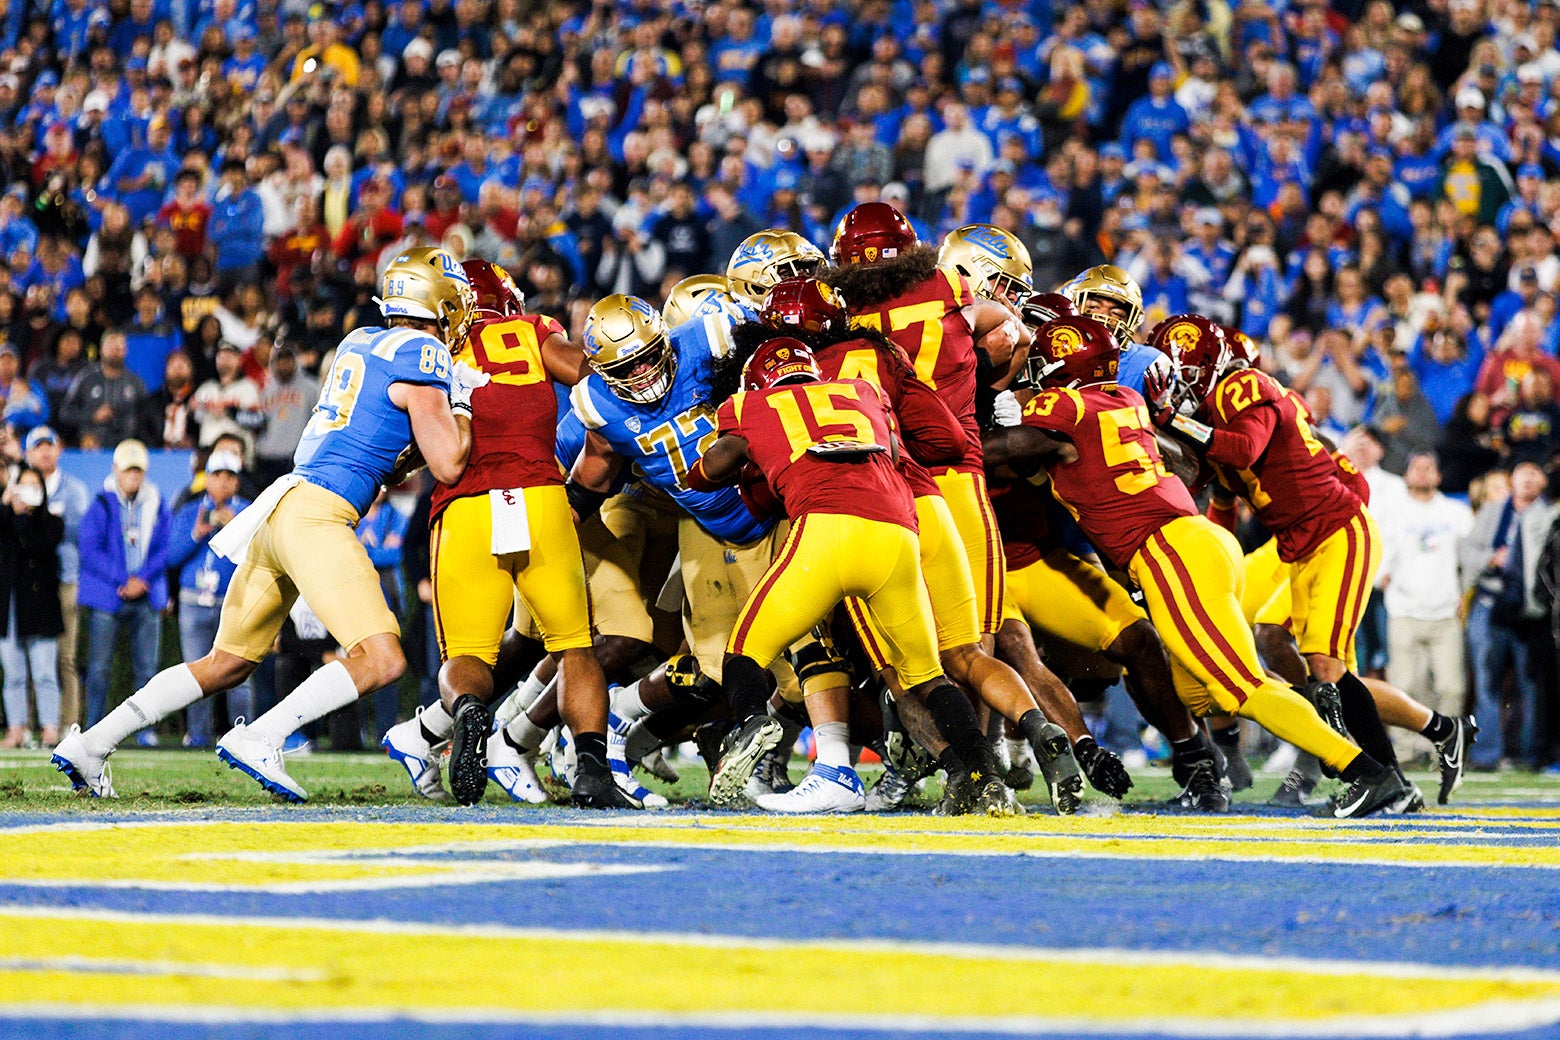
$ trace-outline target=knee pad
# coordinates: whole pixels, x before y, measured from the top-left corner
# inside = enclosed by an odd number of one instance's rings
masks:
[[[851,678],[849,666],[826,633],[821,633],[819,637],[803,646],[792,655],[792,661],[804,695],[850,684]]]
[[[703,674],[696,656],[690,652],[671,657],[665,664],[666,679],[678,701],[688,703],[712,704],[723,701],[723,691],[721,685]]]

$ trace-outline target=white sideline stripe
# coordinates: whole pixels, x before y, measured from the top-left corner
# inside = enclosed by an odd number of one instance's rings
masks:
[[[0,917],[54,918],[129,924],[266,928],[411,936],[498,939],[550,942],[580,941],[654,945],[674,944],[714,949],[853,951],[864,955],[912,953],[922,955],[1010,961],[1059,961],[1089,965],[1163,967],[1193,965],[1203,969],[1301,972],[1334,976],[1368,975],[1387,978],[1427,978],[1560,984],[1560,970],[1513,967],[1464,966],[1423,963],[1230,954],[1216,951],[1154,951],[1111,948],[1076,949],[876,939],[785,939],[692,933],[521,927],[489,924],[447,925],[417,922],[291,917],[228,916],[209,914],[141,913],[68,907],[0,906]]]
[[[0,958],[0,972],[100,974],[169,977],[195,977],[267,982],[318,982],[328,980],[331,976],[325,972],[313,970],[297,970],[154,960],[149,961],[68,956],[40,958]]]
[[[132,1020],[213,1025],[248,1023],[279,1025],[320,1022],[381,1024],[404,1021],[434,1024],[630,1027],[794,1030],[808,1028],[844,1031],[911,1032],[941,1035],[982,1032],[1015,1035],[1104,1036],[1145,1033],[1183,1037],[1313,1037],[1322,1038],[1453,1037],[1527,1029],[1560,1022],[1560,1000],[1488,1002],[1457,1010],[1392,1016],[1341,1016],[1324,1020],[1165,1018],[1124,1018],[1117,1020],[1028,1016],[850,1015],[821,1012],[783,1013],[757,1010],[734,1012],[669,1012],[649,1010],[526,1012],[480,1011],[456,1008],[435,1010],[353,1009],[288,1012],[225,1006],[158,1006],[86,1007],[64,1003],[0,1006],[0,1019]]]
[[[337,866],[357,862],[365,866],[423,868],[420,872],[399,876],[287,882],[229,883],[119,879],[97,880],[63,879],[0,879],[0,885],[37,889],[74,888],[176,892],[300,895],[416,888],[441,885],[466,885],[656,873],[677,868],[654,865],[608,865],[590,864],[506,863],[482,860],[458,862],[362,858],[357,860],[333,858],[256,855],[241,857],[249,861]],[[226,859],[230,857],[215,855],[210,859]]]

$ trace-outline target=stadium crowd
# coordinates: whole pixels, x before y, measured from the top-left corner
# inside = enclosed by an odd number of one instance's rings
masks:
[[[1036,288],[1051,288],[1096,262],[1119,264],[1143,289],[1143,338],[1164,317],[1194,310],[1239,328],[1261,347],[1260,367],[1303,396],[1320,430],[1340,441],[1368,478],[1390,551],[1362,639],[1365,670],[1390,668],[1453,715],[1471,691],[1484,722],[1473,763],[1544,765],[1553,757],[1560,550],[1548,528],[1560,508],[1560,250],[1560,3],[1517,0],[1158,2],[1154,0],[814,0],[799,4],[419,0],[309,5],[269,0],[14,0],[0,14],[0,383],[7,459],[52,476],[59,447],[160,447],[197,450],[201,465],[186,542],[240,491],[210,499],[212,474],[248,471],[256,489],[287,469],[331,352],[346,331],[381,321],[373,298],[388,259],[419,244],[502,264],[525,292],[528,309],[560,318],[577,341],[592,302],[614,292],[660,301],[681,277],[722,269],[740,241],[763,227],[791,228],[824,247],[851,206],[882,200],[902,210],[926,243],[971,222],[1006,228],[1030,249]],[[83,489],[78,518],[66,517],[60,579],[66,609],[40,626],[68,633],[61,670],[70,711],[78,585],[98,688],[106,689],[113,623],[154,623],[167,592],[134,576],[148,557],[138,551],[91,603],[86,543],[72,543],[98,489]],[[169,558],[187,656],[210,644],[211,568]],[[419,574],[395,572],[406,528],[381,509],[363,522],[404,614],[417,614]],[[6,642],[8,743],[22,739],[12,666],[28,672],[29,636],[16,628]],[[121,486],[98,521],[132,529],[114,504],[137,498]],[[188,723],[192,741],[210,741],[209,713]],[[1501,698],[1510,697],[1510,742],[1501,741]],[[105,708],[88,689],[85,723]],[[1475,690],[1463,686],[1465,644]]]

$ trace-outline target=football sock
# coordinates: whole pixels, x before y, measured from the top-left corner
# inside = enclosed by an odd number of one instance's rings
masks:
[[[964,763],[951,746],[944,749],[938,757],[938,765],[947,775],[950,779],[965,770]]]
[[[766,714],[769,694],[766,672],[751,658],[736,653],[726,660],[723,672],[723,686],[735,720],[740,723],[757,715]]]
[[[1388,766],[1396,764],[1395,752],[1370,692],[1353,672],[1346,672],[1335,684],[1339,690],[1344,721],[1350,735],[1360,748],[1378,762]]]
[[[1269,679],[1257,689],[1249,692],[1246,699],[1237,712],[1241,717],[1251,719],[1278,737],[1316,755],[1322,762],[1336,770],[1341,770],[1360,754],[1360,749],[1338,734],[1321,719],[1312,705],[1291,687]]]
[[[335,660],[316,671],[271,709],[249,725],[248,730],[278,747],[294,732],[304,725],[356,701],[359,695],[355,682],[343,663]]]
[[[1223,749],[1229,750],[1233,749],[1238,751],[1240,744],[1240,729],[1238,725],[1226,728],[1212,730],[1214,741]],[[1171,742],[1173,747],[1175,742]]]
[[[996,772],[995,758],[978,724],[973,708],[965,694],[952,684],[945,682],[926,694],[926,702],[939,733],[948,743],[968,770],[990,775]]]
[[[423,738],[432,746],[449,739],[453,729],[453,717],[440,700],[424,708],[418,717]]]
[[[1430,722],[1419,732],[1431,741],[1439,742],[1447,739],[1454,731],[1454,723],[1452,719],[1432,710]]]
[[[1041,750],[1045,737],[1043,730],[1048,721],[1042,712],[1037,708],[1032,708],[1022,714],[1018,720],[1018,726],[1025,739],[1035,751],[1037,759],[1043,756]]]
[[[533,754],[539,749],[546,736],[546,731],[533,722],[526,713],[521,713],[504,730],[504,734],[510,745],[523,754]]]
[[[1370,776],[1375,775],[1384,769],[1383,765],[1367,754],[1362,752],[1355,756],[1354,760],[1340,770],[1339,775],[1344,782],[1351,783],[1363,776]]]
[[[575,733],[576,770],[579,775],[608,775],[607,747],[606,736],[602,733]]]
[[[626,686],[615,688],[611,694],[611,704],[613,713],[623,720],[632,722],[642,718],[649,714],[649,710],[643,702],[640,696],[641,681],[637,680]]]
[[[851,764],[851,751],[848,738],[848,722],[830,722],[818,725],[814,730],[816,746],[816,760],[818,764],[839,768],[848,768]]]
[[[95,755],[106,755],[130,735],[202,699],[205,695],[188,666],[180,664],[157,674],[142,688],[115,708],[99,722],[81,735],[88,751]]]

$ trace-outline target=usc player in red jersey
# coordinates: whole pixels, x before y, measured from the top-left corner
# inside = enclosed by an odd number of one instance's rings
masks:
[[[430,549],[434,616],[444,664],[439,679],[442,706],[452,720],[449,786],[457,802],[473,805],[487,788],[487,741],[492,722],[493,668],[519,593],[541,632],[546,649],[557,656],[561,677],[560,709],[576,740],[578,778],[572,791],[575,805],[593,808],[636,808],[617,788],[608,769],[605,731],[608,701],[604,675],[592,649],[591,613],[582,556],[555,449],[557,404],[551,380],[576,384],[586,371],[584,355],[553,318],[523,314],[523,299],[503,268],[474,259],[462,265],[477,297],[476,319],[457,355],[490,376],[490,382],[473,395],[473,442],[470,460],[460,482],[436,487],[431,504]],[[441,736],[439,713],[424,712],[421,724],[434,736]]]
[[[959,534],[940,488],[920,460],[932,463],[961,459],[968,447],[960,425],[938,395],[917,377],[905,353],[890,339],[872,328],[849,328],[846,302],[816,278],[800,278],[781,282],[768,293],[761,318],[768,326],[795,334],[806,342],[825,380],[861,379],[879,388],[893,418],[908,428],[922,430],[948,424],[961,433],[952,445],[936,444],[937,456],[914,450],[899,455],[898,467],[914,497],[922,571],[932,608],[941,665],[950,678],[974,691],[986,704],[1015,725],[1034,750],[1058,813],[1072,813],[1080,803],[1082,779],[1065,731],[1050,721],[1022,676],[982,648],[974,582]],[[891,644],[869,605],[854,597],[845,606],[871,664],[895,690],[902,690],[891,656]],[[1053,703],[1071,700],[1060,680],[1042,666],[1035,680]],[[809,695],[809,715],[820,705]],[[846,703],[838,701],[834,709],[842,712]]]
[[[1001,625],[1004,566],[1000,541],[987,493],[975,404],[979,344],[997,369],[1007,371],[1015,349],[1027,341],[1029,334],[1010,307],[976,295],[958,272],[938,265],[938,249],[920,245],[908,221],[892,205],[865,202],[845,214],[831,249],[834,268],[824,278],[845,296],[854,326],[876,329],[900,346],[911,360],[917,378],[935,390],[959,420],[968,438],[968,451],[961,462],[932,470],[963,542],[975,584],[977,615],[982,636],[994,637]]]
[[[1047,466],[1054,496],[1072,513],[1091,542],[1142,589],[1149,614],[1170,652],[1178,695],[1196,715],[1233,714],[1250,718],[1338,770],[1350,786],[1333,811],[1338,818],[1358,817],[1387,807],[1405,792],[1397,772],[1361,751],[1329,727],[1300,695],[1263,673],[1239,600],[1244,561],[1232,535],[1199,514],[1186,487],[1166,471],[1142,397],[1115,382],[1120,348],[1108,330],[1091,318],[1057,318],[1037,330],[1029,359],[1031,373],[1042,390],[1023,407],[1023,424],[990,436],[986,443],[988,460],[997,465],[1049,451],[1058,438],[1070,442],[1078,454],[1072,461],[1053,461]],[[1218,784],[1212,753],[1194,769],[1188,786]]]
[[[743,365],[742,390],[719,407],[719,437],[689,472],[689,486],[708,489],[736,479],[749,459],[759,468],[792,522],[785,544],[743,607],[729,639],[722,677],[740,726],[727,741],[711,784],[711,799],[720,805],[736,796],[750,765],[778,739],[778,725],[763,714],[769,694],[765,668],[850,596],[865,600],[895,651],[894,657],[906,693],[924,700],[958,764],[950,759],[950,782],[961,767],[975,807],[994,813],[1011,812],[1012,798],[998,776],[968,698],[947,680],[938,661],[932,611],[922,576],[914,505],[908,487],[894,466],[899,448],[888,406],[876,385],[859,379],[824,381],[809,348],[798,339],[782,337],[764,342]],[[819,733],[819,760],[831,771],[849,771],[849,750],[844,733]]]

